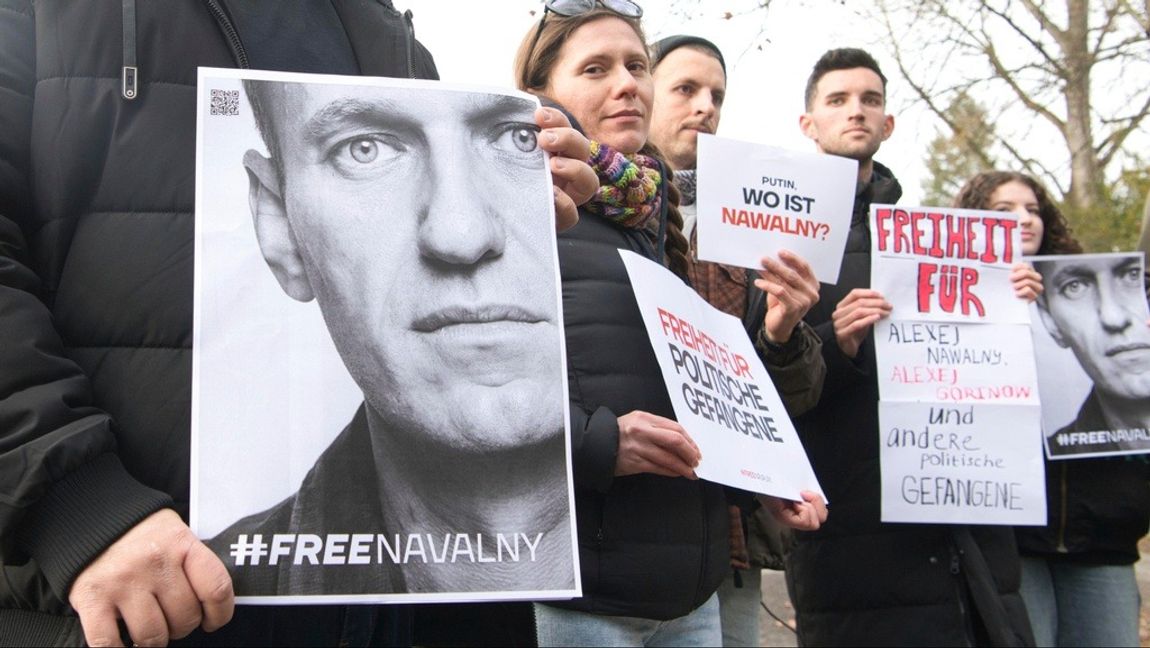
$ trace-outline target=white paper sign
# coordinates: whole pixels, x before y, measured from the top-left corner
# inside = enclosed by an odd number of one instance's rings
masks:
[[[1033,433],[1040,421],[1039,406],[934,404],[928,403],[882,401],[879,410],[882,476],[882,521],[889,522],[1006,524],[1041,525],[1046,523],[1044,470],[1039,436]]]
[[[1046,524],[1045,476],[1040,443],[1040,412],[1037,379],[1025,301],[1015,298],[1010,274],[1022,251],[1017,217],[1009,213],[938,208],[902,208],[886,205],[871,205],[872,285],[893,307],[890,315],[873,326],[880,398],[880,428],[883,522],[1002,524]]]
[[[972,322],[1029,323],[1026,303],[1014,297],[1009,277],[1013,265],[1021,259],[1021,239],[1017,216],[1011,213],[931,207],[904,208],[888,205],[872,205],[870,219],[873,242],[871,287],[902,311],[895,317],[928,321],[965,321]]]
[[[885,319],[875,324],[876,358],[881,398],[885,400],[917,401],[947,403],[999,403],[1038,404],[1039,400],[1031,336],[1028,327],[1010,324],[973,324]]]
[[[620,250],[642,315],[678,419],[700,448],[703,458],[696,472],[702,479],[800,502],[802,490],[823,494],[800,441],[769,376],[739,320],[712,307],[680,279],[662,267],[634,253]]]
[[[794,152],[770,146],[700,134],[698,138],[697,193],[698,219],[698,254],[700,259],[755,269],[760,268],[763,256],[776,256],[782,248],[796,253],[809,263],[818,279],[825,283],[836,283],[851,221],[857,180],[857,161],[830,155]]]

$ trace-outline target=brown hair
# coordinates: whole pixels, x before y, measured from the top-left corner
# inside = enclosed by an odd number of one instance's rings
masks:
[[[593,11],[573,16],[563,16],[553,13],[545,13],[541,19],[543,27],[534,26],[527,32],[518,49],[514,63],[514,73],[517,86],[520,90],[543,96],[549,84],[551,74],[558,61],[563,46],[574,32],[582,26],[599,19],[614,18],[625,21],[634,31],[647,52],[646,39],[639,20],[622,15],[598,5]],[[657,158],[664,168],[664,180],[667,184],[667,235],[666,254],[668,267],[683,278],[687,277],[689,242],[683,234],[683,219],[678,209],[680,194],[672,181],[673,173],[664,155],[648,140],[638,153]]]
[[[887,84],[887,79],[881,70],[877,62],[869,53],[864,50],[856,48],[841,48],[829,50],[824,53],[815,64],[808,78],[804,95],[805,105],[808,112],[812,110],[816,95],[818,82],[829,72],[848,69],[863,68],[870,70],[879,76],[882,83],[884,98]]]
[[[1034,193],[1037,199],[1040,217],[1043,224],[1043,235],[1036,255],[1082,253],[1082,247],[1073,237],[1067,221],[1044,187],[1035,178],[1018,172],[991,171],[978,174],[968,180],[955,197],[954,207],[973,209],[990,209],[991,195],[1001,186],[1010,182],[1019,182],[1030,188]]]

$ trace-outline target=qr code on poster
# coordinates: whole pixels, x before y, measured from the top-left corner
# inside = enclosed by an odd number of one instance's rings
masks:
[[[226,90],[212,89],[211,94],[210,115],[215,116],[239,116],[239,90]]]

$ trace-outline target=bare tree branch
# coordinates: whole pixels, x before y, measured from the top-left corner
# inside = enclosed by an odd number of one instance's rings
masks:
[[[1142,122],[1150,111],[1150,96],[1149,94],[1141,107],[1126,126],[1112,131],[1096,148],[1100,166],[1106,167],[1120,150],[1126,139],[1137,130]]]
[[[1039,41],[1024,30],[1011,18],[1006,13],[988,5],[986,9],[995,15],[1021,37],[1050,64],[1057,75],[1061,76],[1065,76],[1066,72],[1058,59],[1047,52],[1045,47]]]
[[[1022,103],[1031,111],[1043,117],[1058,129],[1063,136],[1067,135],[1066,123],[1044,106],[1038,103],[1018,84],[1016,80],[1004,66],[998,56],[993,44],[989,42],[984,51],[990,64],[999,78],[1011,89]]]

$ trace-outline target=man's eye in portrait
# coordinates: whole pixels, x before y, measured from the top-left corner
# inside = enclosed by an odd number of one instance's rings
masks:
[[[359,135],[342,140],[332,148],[327,157],[340,173],[350,176],[355,176],[385,166],[408,150],[405,146],[395,138],[382,134]]]
[[[498,150],[516,155],[534,154],[539,152],[538,141],[539,128],[534,125],[520,122],[514,122],[497,125],[492,142]],[[530,155],[533,160],[536,156]]]
[[[1118,278],[1122,287],[1126,289],[1133,289],[1137,291],[1141,291],[1143,283],[1143,278],[1141,268],[1135,265],[1129,267],[1120,269]]]
[[[1085,280],[1080,278],[1076,278],[1063,282],[1058,288],[1059,295],[1068,299],[1075,300],[1080,298],[1086,294],[1089,288],[1089,283]]]

